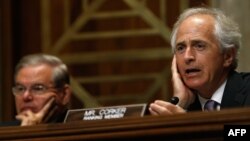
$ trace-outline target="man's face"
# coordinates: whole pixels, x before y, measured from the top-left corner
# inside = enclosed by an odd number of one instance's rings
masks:
[[[214,34],[214,20],[211,16],[207,15],[195,15],[188,18],[182,22],[177,33],[176,40],[175,52],[178,70],[186,86],[190,88],[198,91],[204,94],[203,97],[209,97],[209,95],[215,91],[226,78],[226,74],[224,73],[225,69],[229,65],[225,61],[226,59],[219,46],[219,43]],[[211,93],[208,95],[206,94]]]
[[[58,99],[58,90],[55,89],[51,78],[52,78],[52,68],[46,65],[38,65],[36,66],[30,66],[22,68],[18,73],[15,79],[16,84],[15,85],[21,89],[26,89],[22,94],[16,95],[15,94],[16,109],[18,114],[23,112],[27,110],[31,110],[32,112],[36,113],[41,110],[44,105],[53,97],[55,97],[55,99]],[[45,88],[43,92],[43,93],[38,94],[37,91],[39,92],[39,89],[43,89],[41,88]]]

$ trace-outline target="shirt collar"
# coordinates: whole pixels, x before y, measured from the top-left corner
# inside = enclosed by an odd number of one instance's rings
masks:
[[[213,95],[212,94],[211,100],[213,100],[219,103],[220,105],[221,103],[223,94],[227,80],[225,80],[223,84],[222,82],[222,85],[217,89]],[[204,108],[205,103],[210,99],[206,99],[202,97],[199,95],[198,96],[198,97],[202,107],[203,110]]]

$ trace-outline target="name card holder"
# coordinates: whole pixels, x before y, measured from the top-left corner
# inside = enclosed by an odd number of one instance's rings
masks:
[[[104,107],[92,108],[80,109],[76,109],[68,110],[68,111],[64,120],[65,124],[67,122],[73,121],[86,120],[98,120],[113,119],[129,117],[140,117],[144,116],[147,105],[148,104],[142,103],[144,104],[138,104],[124,105],[114,106]]]

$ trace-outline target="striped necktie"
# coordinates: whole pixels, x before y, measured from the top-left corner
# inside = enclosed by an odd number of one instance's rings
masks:
[[[204,111],[216,111],[218,106],[221,105],[219,103],[213,100],[209,100],[205,103],[204,107]]]

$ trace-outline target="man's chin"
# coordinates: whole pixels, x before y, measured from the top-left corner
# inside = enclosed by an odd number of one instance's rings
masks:
[[[197,90],[202,86],[201,83],[195,82],[187,82],[189,83],[185,83],[188,88],[195,90]]]
[[[31,108],[27,109],[23,109],[20,111],[20,115],[21,114],[29,112],[35,113],[37,112],[33,109],[29,109]]]

